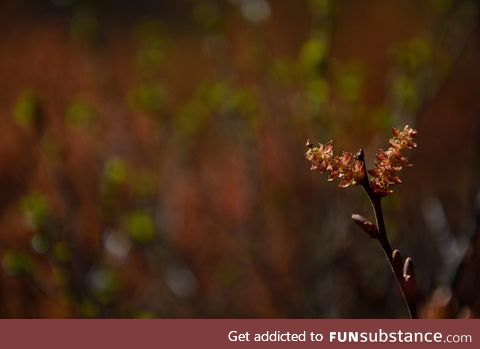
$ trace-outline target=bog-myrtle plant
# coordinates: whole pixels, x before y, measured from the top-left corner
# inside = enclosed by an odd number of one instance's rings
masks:
[[[407,125],[402,131],[393,127],[393,136],[389,141],[390,147],[386,150],[381,150],[377,153],[373,169],[367,171],[365,162],[364,151],[360,150],[354,155],[348,152],[344,152],[340,155],[334,155],[333,141],[316,146],[309,140],[307,144],[306,158],[311,162],[311,170],[328,173],[328,181],[339,180],[339,187],[362,186],[373,207],[376,224],[371,222],[359,214],[353,214],[352,219],[360,228],[372,238],[378,241],[382,247],[395,277],[401,290],[411,318],[417,318],[417,312],[415,302],[415,277],[413,261],[410,257],[404,259],[398,250],[393,250],[387,235],[381,203],[382,198],[393,193],[392,186],[401,182],[398,173],[405,167],[412,166],[404,155],[404,150],[417,148],[414,140],[418,132]]]

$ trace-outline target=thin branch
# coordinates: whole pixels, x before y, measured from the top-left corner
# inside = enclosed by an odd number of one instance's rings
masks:
[[[352,215],[352,219],[370,236],[378,241],[382,247],[394,275],[402,292],[403,297],[408,309],[411,318],[418,318],[415,302],[415,285],[416,285],[412,259],[409,256],[404,262],[398,250],[393,251],[387,235],[384,220],[383,212],[381,204],[381,197],[376,194],[371,188],[366,170],[363,149],[356,154],[356,159],[363,162],[364,176],[361,184],[367,195],[372,205],[375,214],[376,226],[361,216],[357,214]]]

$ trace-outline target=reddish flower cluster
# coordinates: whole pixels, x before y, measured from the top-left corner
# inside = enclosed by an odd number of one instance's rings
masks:
[[[393,133],[394,137],[389,140],[390,146],[386,151],[380,150],[376,157],[375,168],[369,171],[373,178],[370,181],[370,185],[374,192],[379,196],[385,196],[394,192],[388,186],[401,182],[400,178],[395,175],[404,167],[411,166],[406,158],[402,155],[402,151],[408,148],[416,148],[416,144],[413,141],[418,132],[407,125],[402,131],[394,128]],[[328,170],[329,174],[328,180],[332,181],[336,179],[340,180],[339,187],[347,187],[361,183],[365,177],[365,171],[363,159],[358,159],[348,152],[342,152],[342,156],[335,156],[333,153],[333,141],[315,147],[312,142],[307,141],[307,148],[306,157],[311,163],[311,170],[317,170],[322,173]]]
[[[375,193],[380,196],[385,196],[394,192],[388,186],[402,182],[396,174],[404,167],[412,166],[402,154],[402,151],[408,148],[412,149],[417,147],[413,140],[418,133],[408,125],[404,127],[403,131],[393,128],[393,133],[394,137],[389,140],[390,146],[387,151],[380,150],[376,157],[375,168],[369,171],[373,178],[370,181],[371,186]]]
[[[360,183],[363,179],[365,175],[364,166],[363,162],[357,159],[350,152],[343,152],[341,156],[333,156],[333,143],[331,141],[324,145],[320,143],[318,147],[316,147],[309,141],[307,141],[307,148],[306,157],[311,163],[311,170],[317,170],[322,173],[328,170],[329,174],[328,182],[336,179],[340,179],[339,187],[348,187]]]

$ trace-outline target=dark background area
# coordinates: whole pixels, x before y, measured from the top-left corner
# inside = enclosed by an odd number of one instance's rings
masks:
[[[465,0],[349,0],[99,1],[64,0],[26,1],[3,0],[0,4],[0,314],[1,318],[33,317],[170,317],[287,317],[320,318],[407,317],[406,308],[380,248],[349,220],[354,211],[373,219],[369,202],[359,187],[341,189],[326,181],[326,176],[311,171],[304,156],[306,139],[324,143],[333,138],[336,151],[365,149],[370,168],[378,148],[387,148],[392,127],[414,126],[419,132],[417,149],[407,154],[414,166],[401,171],[402,182],[383,203],[388,233],[393,246],[414,259],[418,282],[418,304],[423,317],[477,317],[480,313],[480,240],[480,157],[480,32],[478,26],[478,2]]]

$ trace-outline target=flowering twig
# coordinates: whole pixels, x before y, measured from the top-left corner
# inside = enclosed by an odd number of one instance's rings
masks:
[[[396,174],[405,166],[411,166],[406,158],[402,155],[402,151],[408,148],[413,149],[417,145],[412,141],[418,132],[406,125],[403,130],[393,129],[393,137],[390,141],[390,147],[386,151],[380,150],[376,157],[375,168],[367,172],[365,162],[363,149],[354,156],[350,153],[343,152],[341,156],[333,156],[333,141],[315,148],[309,140],[307,144],[306,158],[311,161],[311,169],[321,172],[329,171],[329,181],[340,179],[339,187],[347,187],[360,184],[366,193],[372,205],[375,215],[376,225],[359,214],[353,214],[352,219],[367,234],[378,241],[382,247],[394,275],[401,290],[411,318],[417,318],[417,312],[415,302],[415,292],[416,284],[413,261],[409,256],[404,260],[398,250],[393,250],[389,241],[386,231],[381,203],[381,198],[393,193],[389,186],[402,182]],[[368,173],[373,177],[369,181]]]

